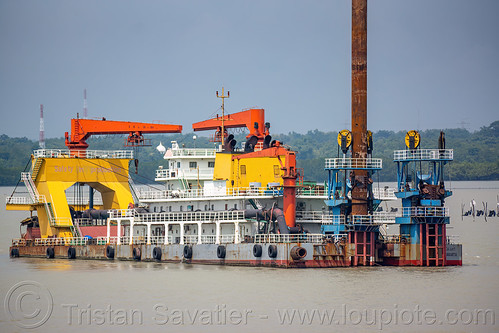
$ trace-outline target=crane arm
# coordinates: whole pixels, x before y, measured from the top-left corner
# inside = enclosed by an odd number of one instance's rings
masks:
[[[71,119],[71,136],[67,132],[65,133],[66,145],[70,150],[77,150],[86,149],[89,145],[85,142],[90,136],[95,135],[124,134],[129,134],[129,142],[134,139],[141,139],[143,133],[181,133],[182,129],[182,125],[158,124],[135,122],[115,121],[111,121],[104,118],[102,120],[86,119],[77,119]]]
[[[223,116],[225,117],[220,116],[207,120],[195,123],[192,126],[194,131],[216,130],[220,130],[222,126],[222,120],[224,123],[224,128],[242,128],[246,127],[250,132],[247,137],[255,136],[262,140],[268,133],[269,125],[265,123],[265,113],[264,109],[251,109],[248,110]]]

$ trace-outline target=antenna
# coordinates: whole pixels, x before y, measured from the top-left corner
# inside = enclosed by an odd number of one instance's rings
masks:
[[[88,117],[87,108],[87,91],[85,87],[84,92],[84,99],[83,110],[83,114],[84,118],[87,118]]]
[[[40,125],[39,142],[39,146],[41,149],[45,149],[45,145],[44,130],[44,121],[43,108],[43,104],[41,104],[40,107]]]
[[[220,96],[218,91],[216,91],[216,95],[218,98],[222,98],[222,117],[221,136],[221,140],[222,144],[224,143],[225,139],[224,116],[224,102],[225,98],[229,98],[230,97],[230,93],[231,92],[227,91],[227,95],[224,95],[224,87],[222,87],[222,93]]]

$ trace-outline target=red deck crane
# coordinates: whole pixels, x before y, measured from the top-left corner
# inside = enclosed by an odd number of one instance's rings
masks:
[[[222,137],[225,138],[227,133],[222,133],[222,125],[224,128],[224,132],[228,128],[242,128],[246,127],[251,132],[245,137],[249,138],[253,136],[257,137],[259,141],[263,140],[269,133],[270,124],[265,122],[265,113],[264,109],[251,109],[223,116],[217,116],[211,119],[195,123],[192,126],[194,131],[217,130],[214,142],[223,142]]]
[[[85,142],[90,136],[95,135],[124,134],[129,134],[125,146],[142,146],[146,145],[143,133],[181,133],[182,129],[182,125],[144,123],[138,122],[111,121],[104,118],[101,120],[75,118],[77,119],[71,119],[71,136],[67,131],[65,134],[66,145],[71,152],[76,151],[85,151],[89,145]]]

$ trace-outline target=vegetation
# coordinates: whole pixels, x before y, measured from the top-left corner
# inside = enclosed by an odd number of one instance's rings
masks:
[[[474,132],[470,132],[464,129],[445,129],[446,139],[446,147],[454,149],[454,160],[447,169],[446,177],[455,180],[499,180],[499,120]],[[324,169],[324,158],[340,156],[340,152],[337,144],[337,132],[323,132],[316,130],[304,134],[292,133],[274,135],[274,139],[279,140],[297,152],[298,166],[305,169],[305,180],[324,181],[327,175]],[[139,163],[138,174],[134,174],[136,168],[131,164],[131,173],[136,183],[150,183],[154,182],[155,170],[162,164],[166,167],[161,155],[155,149],[161,140],[164,146],[169,147],[171,141],[175,140],[187,147],[213,147],[206,137],[198,136],[195,141],[192,134],[157,135],[147,136],[152,140],[153,146],[140,148],[137,152]],[[20,172],[29,168],[29,157],[32,151],[38,148],[38,142],[23,138],[11,138],[5,135],[0,135],[0,186],[16,185],[20,177]],[[379,181],[396,181],[396,164],[392,162],[394,150],[405,149],[404,140],[405,132],[381,131],[374,133],[374,157],[383,158],[383,170],[378,173]],[[123,148],[124,137],[110,136],[105,137],[101,136],[89,139],[90,149],[118,150]],[[427,130],[421,132],[421,148],[437,148],[440,130]],[[64,138],[47,139],[46,145],[48,149],[65,149]],[[243,141],[244,136],[240,134],[236,136],[239,142]]]

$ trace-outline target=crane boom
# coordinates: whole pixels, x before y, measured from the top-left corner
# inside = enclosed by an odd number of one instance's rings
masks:
[[[250,132],[247,136],[247,138],[254,136],[258,137],[258,139],[263,140],[268,133],[269,124],[265,122],[265,113],[264,109],[252,109],[243,111],[223,116],[223,118],[220,116],[207,120],[195,123],[192,126],[194,131],[216,130],[221,132],[222,124],[222,119],[225,128],[242,128],[246,127]]]
[[[104,117],[102,120],[86,119],[71,119],[71,135],[67,132],[65,133],[66,145],[70,151],[79,150],[85,150],[89,147],[86,141],[91,135],[129,134],[127,141],[131,145],[138,145],[144,140],[142,134],[145,133],[181,133],[182,129],[182,125],[144,123],[138,122],[114,121],[106,120]]]

